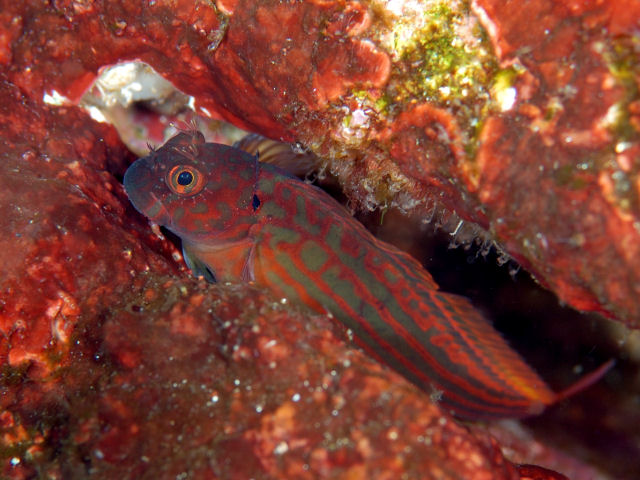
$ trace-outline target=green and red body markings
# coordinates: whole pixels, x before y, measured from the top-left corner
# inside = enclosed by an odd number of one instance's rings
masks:
[[[441,404],[463,418],[521,417],[537,413],[563,395],[554,393],[465,298],[439,291],[436,283],[416,260],[392,246],[376,239],[339,204],[321,190],[290,176],[278,168],[258,162],[256,157],[235,148],[206,142],[200,133],[179,133],[160,148],[134,163],[125,174],[125,188],[134,206],[154,222],[167,228],[181,238],[186,262],[195,273],[214,281],[251,281],[271,289],[274,294],[306,305],[317,312],[329,312],[353,332],[354,339],[368,353],[391,367],[428,392],[438,392]],[[601,372],[584,379],[583,384],[592,382]]]

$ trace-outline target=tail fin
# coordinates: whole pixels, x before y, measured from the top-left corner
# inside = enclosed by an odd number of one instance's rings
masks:
[[[615,364],[615,359],[611,359],[606,362],[595,370],[585,375],[567,388],[556,394],[555,403],[559,402],[570,397],[579,392],[589,387],[601,379]]]

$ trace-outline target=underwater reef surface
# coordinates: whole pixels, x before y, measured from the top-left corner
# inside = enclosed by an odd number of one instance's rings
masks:
[[[332,164],[353,203],[368,208],[395,204],[430,215],[436,203],[454,216],[450,228],[459,230],[458,219],[476,225],[562,300],[580,310],[597,311],[637,328],[640,317],[640,259],[638,34],[639,4],[633,0],[606,2],[537,0],[523,4],[496,0],[404,2],[155,1],[111,2],[85,1],[15,2],[3,0],[0,60],[11,81],[36,100],[52,90],[76,102],[102,67],[133,59],[145,61],[194,100],[196,110],[279,140],[298,141]],[[466,235],[477,235],[478,228],[470,228]]]
[[[250,286],[209,286],[190,278],[172,244],[155,235],[130,205],[118,180],[133,158],[110,127],[95,122],[74,105],[105,66],[132,59],[143,60],[195,100],[196,111],[278,139],[300,142],[329,163],[354,205],[367,209],[392,204],[428,218],[436,208],[443,226],[466,242],[478,235],[495,242],[563,300],[578,309],[599,312],[635,328],[640,317],[639,121],[638,2],[452,2],[307,2],[100,2],[96,1],[0,2],[0,134],[3,140],[0,204],[4,229],[0,254],[0,363],[0,447],[3,477],[106,478],[175,477],[184,473],[193,478],[405,478],[562,478],[549,471],[511,464],[484,427],[459,425],[424,394],[347,344],[340,329],[328,318],[307,315]],[[537,460],[576,479],[607,475],[540,444],[514,429],[502,428],[497,436],[519,462]],[[601,421],[631,429],[637,416],[620,422],[607,410]],[[69,100],[60,107],[46,106],[55,92]],[[581,424],[597,421],[583,414]]]

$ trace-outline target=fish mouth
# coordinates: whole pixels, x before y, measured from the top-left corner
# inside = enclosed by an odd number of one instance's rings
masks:
[[[157,177],[146,158],[142,158],[137,160],[129,167],[125,173],[123,181],[124,188],[133,206],[141,213],[155,222],[161,224],[165,223],[162,219],[166,220],[167,212],[161,200],[153,193]]]

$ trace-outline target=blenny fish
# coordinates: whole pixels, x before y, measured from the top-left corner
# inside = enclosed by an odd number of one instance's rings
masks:
[[[593,382],[610,367],[606,364],[563,393],[554,393],[508,344],[483,316],[463,297],[443,292],[419,262],[400,250],[375,238],[340,204],[319,188],[306,183],[238,148],[206,142],[201,132],[180,132],[160,148],[133,163],[125,174],[124,185],[129,198],[138,211],[180,237],[186,263],[194,273],[210,281],[251,282],[268,288],[278,297],[295,301],[321,313],[329,312],[350,329],[357,344],[373,357],[386,364],[426,391],[436,395],[443,406],[459,417],[473,419],[527,416],[541,412],[545,407]]]

